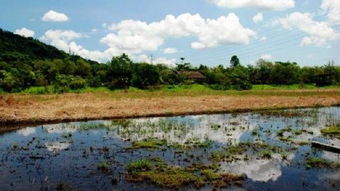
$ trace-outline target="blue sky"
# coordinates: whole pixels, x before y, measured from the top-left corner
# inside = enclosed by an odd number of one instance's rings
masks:
[[[295,61],[304,66],[322,65],[333,59],[336,64],[340,64],[340,0],[184,0],[161,1],[157,0],[99,0],[95,1],[85,0],[0,0],[0,28],[25,36],[31,36],[64,50],[92,59],[104,62],[116,55],[126,52],[136,61],[150,61],[150,55],[153,55],[153,62],[163,62],[170,65],[178,61],[180,57],[184,57],[194,65],[203,64],[213,66],[221,64],[226,65],[232,55],[237,54],[244,65],[253,64],[261,57],[273,61]]]

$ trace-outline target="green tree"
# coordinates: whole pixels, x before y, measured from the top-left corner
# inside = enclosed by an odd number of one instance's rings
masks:
[[[8,92],[10,92],[18,88],[20,88],[20,84],[18,80],[12,73],[4,71],[5,70],[0,70],[0,88]]]
[[[271,80],[272,84],[292,84],[299,83],[300,81],[300,67],[296,64],[298,63],[284,62],[276,62],[274,65],[273,72],[272,70],[271,76]]]
[[[322,67],[318,74],[316,74],[316,80],[315,82],[317,86],[324,86],[336,84],[340,82],[340,68],[335,66],[333,62],[329,62],[329,63]]]
[[[230,63],[231,67],[236,67],[241,65],[239,59],[236,55],[233,55],[231,58]]]
[[[127,54],[121,54],[123,55],[117,57],[113,57],[110,63],[109,64],[107,76],[108,80],[108,87],[112,89],[121,88],[127,88],[131,85],[131,81],[133,72],[133,63],[130,59]]]
[[[249,78],[249,74],[247,68],[240,66],[236,67],[233,67],[228,70],[229,75],[233,89],[240,90],[247,90],[252,88],[252,84],[250,82]]]
[[[239,58],[235,55],[231,57],[230,64],[231,65],[226,71],[226,72],[228,75],[228,80],[229,78],[233,89],[242,90],[252,89],[251,88],[252,86],[250,82],[250,77],[249,72],[246,68],[241,65]]]
[[[273,74],[274,67],[273,63],[262,59],[261,59],[257,62],[255,70],[255,74],[251,77],[251,81],[256,84],[268,84],[272,83],[271,79],[272,79],[271,75]]]
[[[132,79],[132,82],[133,86],[144,89],[151,86],[157,85],[160,81],[160,74],[157,67],[156,66],[145,63],[140,63],[142,64],[136,64],[135,67]]]
[[[177,67],[176,68],[177,71],[189,71],[194,69],[192,68],[191,63],[183,63],[181,64],[176,64]]]
[[[89,77],[91,74],[91,65],[89,63],[82,59],[77,59],[76,63],[75,61],[76,67],[75,74],[79,76],[85,77]]]

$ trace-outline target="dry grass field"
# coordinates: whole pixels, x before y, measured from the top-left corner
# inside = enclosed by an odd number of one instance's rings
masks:
[[[119,91],[113,92],[73,93],[61,94],[38,95],[24,94],[4,94],[0,95],[0,129],[4,130],[10,126],[61,122],[83,120],[110,119],[140,117],[157,116],[165,116],[195,114],[203,114],[229,112],[237,112],[267,109],[308,107],[329,106],[340,105],[340,89],[314,89],[312,90],[276,90],[244,91],[240,92],[234,91],[216,91],[174,92],[152,91],[130,92]]]

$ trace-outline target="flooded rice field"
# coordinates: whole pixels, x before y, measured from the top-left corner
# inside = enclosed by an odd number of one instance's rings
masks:
[[[267,111],[232,114],[226,114],[174,117],[149,118],[125,120],[77,122],[23,128],[19,130],[0,134],[0,190],[170,190],[174,189],[187,190],[210,190],[214,189],[231,190],[340,190],[340,154],[312,147],[310,142],[315,141],[340,147],[340,107],[324,108]]]

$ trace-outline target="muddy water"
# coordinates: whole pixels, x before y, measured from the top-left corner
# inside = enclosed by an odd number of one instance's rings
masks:
[[[218,163],[220,172],[224,173],[242,174],[248,177],[240,184],[223,187],[222,190],[340,190],[340,168],[324,166],[320,167],[308,166],[305,161],[309,158],[317,158],[332,162],[340,162],[340,155],[334,153],[312,148],[310,142],[314,140],[340,146],[340,140],[335,137],[328,137],[321,134],[320,129],[340,123],[340,107],[329,108],[290,110],[260,113],[226,114],[176,117],[150,118],[119,121],[97,121],[38,126],[25,128],[0,135],[0,190],[116,190],[160,190],[165,188],[155,185],[149,181],[134,183],[126,180],[127,166],[129,162],[144,158],[159,157],[169,165],[173,165],[185,167],[195,163],[207,164]],[[227,160],[213,158],[211,153],[218,153],[227,148],[241,143],[256,144],[263,143],[278,148],[270,153],[265,158],[257,154],[261,151],[248,149],[245,153],[239,153]],[[163,140],[164,145],[154,148],[131,148],[136,143],[150,139],[155,140]],[[187,184],[179,189],[186,190],[212,190],[212,185],[208,183],[198,188],[193,185]],[[109,168],[104,172],[98,169],[98,165],[104,162]],[[191,147],[201,143],[209,143],[204,146]]]

